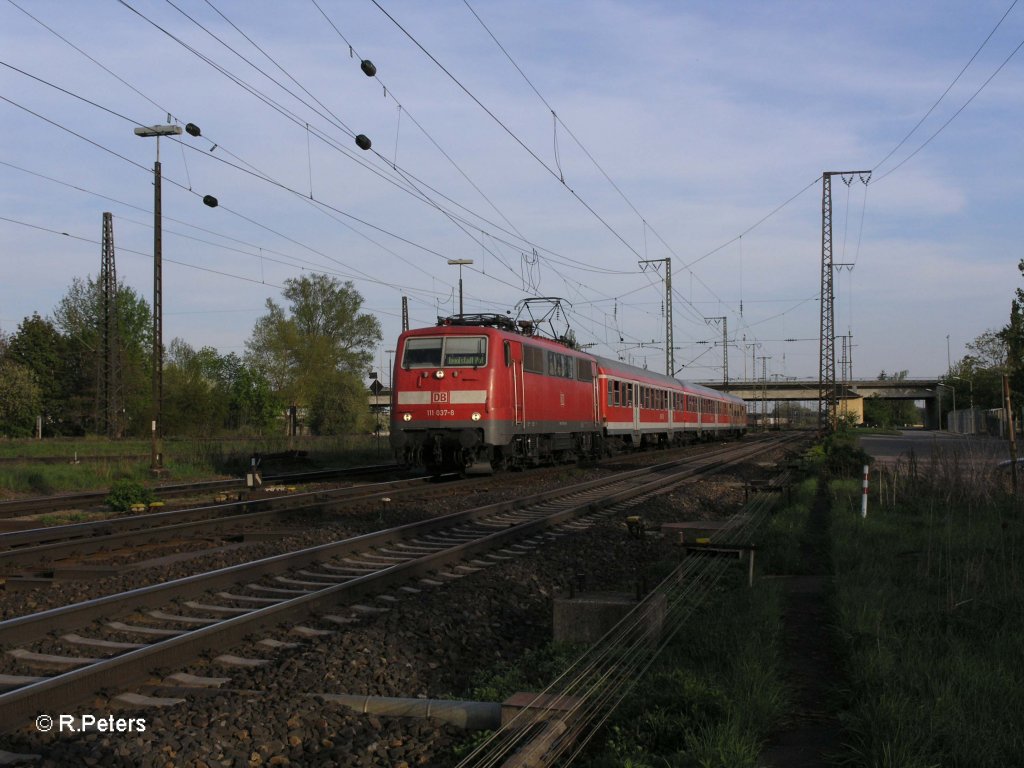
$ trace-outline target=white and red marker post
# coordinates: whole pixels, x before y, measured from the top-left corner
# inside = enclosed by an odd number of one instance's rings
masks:
[[[863,474],[861,514],[861,518],[866,518],[867,513],[869,482],[869,465],[863,465]]]

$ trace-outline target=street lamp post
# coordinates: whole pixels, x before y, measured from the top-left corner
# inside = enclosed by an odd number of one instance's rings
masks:
[[[956,376],[952,376],[949,378],[956,380],[964,381],[969,384],[970,398],[970,408],[974,409],[973,392],[973,379],[965,379],[961,377]]]
[[[151,462],[151,472],[158,475],[164,472],[160,442],[160,431],[162,427],[162,364],[163,360],[162,337],[162,222],[161,199],[161,166],[159,158],[159,140],[161,136],[181,135],[183,129],[177,125],[156,125],[135,128],[134,133],[141,137],[157,137],[156,160],[154,164],[154,289],[153,312],[153,351],[152,414],[151,429],[152,439]]]
[[[973,379],[967,379],[957,376],[950,376],[951,379],[962,381],[969,384],[970,400],[969,398],[970,406],[970,434],[976,434],[976,427],[973,394]]]
[[[955,412],[956,410],[956,389],[951,385],[946,384],[942,383],[937,383],[937,388],[949,388],[952,392],[952,402],[953,406],[952,411]],[[940,423],[939,428],[942,429],[941,418],[941,398],[940,400],[939,412],[940,418]]]
[[[475,262],[471,259],[448,259],[448,265],[457,265],[459,268],[459,314],[460,318],[464,314],[463,303],[463,291],[462,266],[471,265]]]

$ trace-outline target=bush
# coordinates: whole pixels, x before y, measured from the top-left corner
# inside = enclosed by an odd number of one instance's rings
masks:
[[[856,437],[845,430],[840,430],[826,437],[824,444],[825,457],[824,468],[825,473],[831,477],[854,477],[860,474],[864,465],[869,465],[873,459],[856,443]]]
[[[133,504],[139,503],[148,504],[153,500],[153,495],[150,489],[137,482],[129,480],[119,480],[112,485],[106,501],[112,509],[123,512],[130,511]]]
[[[43,474],[34,470],[28,474],[26,480],[27,484],[32,491],[41,495],[48,495],[54,492],[53,486]]]

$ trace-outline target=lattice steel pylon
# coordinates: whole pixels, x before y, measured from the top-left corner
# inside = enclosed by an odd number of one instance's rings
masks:
[[[642,270],[646,270],[646,265],[650,264],[665,263],[664,288],[665,292],[664,305],[666,327],[665,332],[666,375],[673,376],[675,372],[674,363],[674,341],[672,303],[672,277],[671,258],[651,260],[640,260],[639,264]]]
[[[863,183],[867,184],[871,174],[870,170],[859,171],[823,172],[821,276],[820,311],[819,395],[818,426],[819,432],[833,431],[837,427],[838,409],[838,394],[836,390],[833,273],[832,242],[831,176],[850,177],[850,181],[843,180],[847,184],[851,183],[854,176],[858,176]]]
[[[723,351],[723,384],[729,384],[728,353],[729,344],[728,339],[728,331],[727,316],[721,316],[717,317],[705,317],[704,319],[706,324],[710,325],[721,321],[723,334],[721,343]]]
[[[101,354],[98,362],[102,372],[99,378],[99,396],[102,422],[108,437],[119,438],[123,436],[121,393],[121,343],[119,330],[116,267],[111,213],[103,212],[102,256],[99,285],[100,297]]]

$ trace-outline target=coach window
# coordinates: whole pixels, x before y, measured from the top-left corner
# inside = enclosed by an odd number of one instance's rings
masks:
[[[410,338],[406,340],[402,365],[404,369],[431,367],[441,367],[443,338]]]
[[[486,365],[487,337],[480,337],[447,336],[445,340],[444,349],[444,367],[481,367]]]

